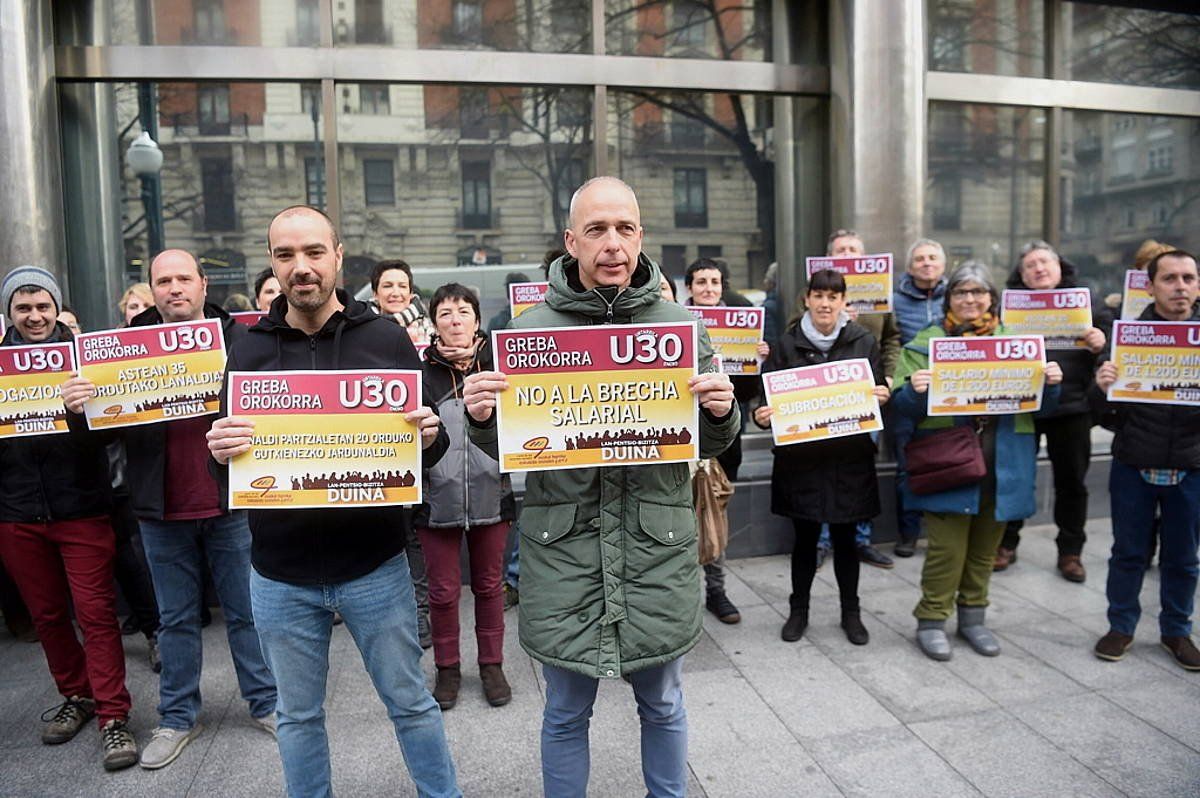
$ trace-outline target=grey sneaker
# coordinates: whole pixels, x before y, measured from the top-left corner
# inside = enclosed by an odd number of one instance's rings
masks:
[[[164,767],[174,761],[180,754],[185,746],[201,732],[203,728],[199,723],[188,730],[180,730],[162,727],[157,728],[153,731],[151,741],[142,752],[140,762],[142,768],[152,770]]]
[[[274,738],[277,738],[277,722],[276,713],[273,712],[261,717],[251,717],[251,720],[254,725],[269,734]]]
[[[101,737],[103,752],[103,766],[106,771],[114,771],[130,767],[138,762],[138,748],[134,737],[127,727],[127,721],[123,719],[112,719],[101,728]]]
[[[70,741],[95,714],[95,703],[92,699],[73,696],[66,699],[63,704],[48,710],[42,714],[42,720],[47,722],[41,737],[43,743],[49,745],[61,744]]]

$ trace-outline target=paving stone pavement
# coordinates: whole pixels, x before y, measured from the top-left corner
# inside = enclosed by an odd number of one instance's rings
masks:
[[[1190,796],[1200,796],[1200,674],[1180,670],[1157,643],[1157,568],[1148,572],[1143,596],[1145,614],[1130,656],[1120,663],[1100,662],[1090,648],[1106,627],[1103,590],[1110,537],[1107,520],[1092,520],[1084,558],[1089,574],[1085,585],[1068,584],[1056,574],[1052,528],[1033,527],[1025,531],[1018,564],[993,578],[989,620],[1004,645],[1000,658],[980,658],[958,640],[951,663],[925,659],[913,643],[913,617],[924,550],[888,571],[863,566],[860,592],[871,645],[852,647],[841,632],[831,567],[817,575],[810,628],[803,641],[786,645],[777,636],[787,611],[789,562],[785,556],[730,561],[729,592],[743,613],[742,624],[727,627],[706,615],[704,637],[685,662],[685,686],[690,723],[690,795],[717,798],[815,796]],[[237,690],[219,613],[204,635],[203,732],[173,765],[159,771],[102,772],[98,734],[91,727],[65,746],[39,744],[40,713],[58,702],[39,647],[4,638],[0,647],[0,769],[0,796],[269,796],[283,793],[281,769],[271,738],[252,727]],[[465,668],[462,699],[444,718],[463,791],[468,796],[540,796],[538,736],[544,689],[539,668],[516,644],[515,612],[507,614],[506,668],[515,696],[503,709],[486,706],[474,668]],[[389,724],[345,627],[337,627],[331,649],[327,707],[335,790],[339,796],[415,796]],[[624,681],[603,682],[592,722],[592,796],[620,798],[642,795],[634,702]],[[135,700],[131,728],[144,744],[156,722],[157,679],[146,664],[144,640],[127,636],[128,681]],[[464,662],[474,660],[474,640],[464,640]],[[463,607],[463,629],[472,629],[469,601]]]

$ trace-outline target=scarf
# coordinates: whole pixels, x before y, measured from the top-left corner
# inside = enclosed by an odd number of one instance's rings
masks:
[[[434,343],[439,354],[458,370],[463,371],[469,370],[484,339],[477,334],[467,347],[452,347],[443,342],[440,337],[435,336]]]
[[[849,318],[845,311],[840,312],[833,330],[827,335],[818,331],[811,318],[811,311],[806,311],[800,322],[801,330],[808,341],[824,354],[828,353],[840,335],[841,331],[849,322]]]
[[[977,320],[970,322],[963,322],[956,317],[953,312],[948,310],[943,321],[943,328],[949,336],[984,336],[994,334],[999,324],[1000,319],[989,312],[985,313]]]

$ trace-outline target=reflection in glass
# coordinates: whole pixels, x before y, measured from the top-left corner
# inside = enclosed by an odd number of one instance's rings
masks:
[[[1150,238],[1194,253],[1200,246],[1200,120],[1181,117],[1127,115],[1086,111],[1064,112],[1064,151],[1062,165],[1064,188],[1061,236],[1063,254],[1077,264],[1087,281],[1107,295],[1120,290],[1125,269],[1131,268],[1137,248]]]
[[[441,283],[457,280],[480,289],[485,319],[505,305],[504,276],[518,270],[535,280],[545,251],[560,246],[571,194],[590,174],[592,154],[592,97],[590,89],[547,87],[351,84],[337,84],[335,93],[349,110],[338,115],[341,224],[346,256],[344,271],[347,289],[362,291],[374,264],[385,258],[404,258],[413,268],[416,288],[427,300]],[[386,113],[377,105],[363,107],[361,97],[381,94],[383,88],[391,99]]]
[[[770,59],[770,2],[717,2],[713,0],[605,0],[607,50],[608,54],[727,60],[762,61]]]
[[[927,0],[928,32],[928,68],[935,71],[966,72],[1029,77],[1045,77],[1044,50],[1043,0]]]
[[[1200,13],[1173,13],[1124,7],[1112,7],[1080,2],[1067,2],[1064,7],[1069,21],[1068,54],[1064,60],[1070,70],[1069,79],[1171,88],[1200,89]]]
[[[767,265],[774,259],[775,229],[774,164],[766,150],[773,124],[769,114],[770,104],[750,95],[691,92],[625,91],[610,93],[610,131],[615,132],[618,159],[609,168],[632,186],[640,198],[643,225],[646,231],[645,251],[662,265],[670,277],[680,277],[687,264],[704,255],[723,258],[731,271],[731,284],[738,289],[757,288]],[[701,131],[698,140],[692,131]]]
[[[121,83],[114,86],[116,130],[110,131],[123,158],[129,143],[143,131],[140,119],[154,120],[153,134],[163,153],[163,166],[158,179],[161,192],[161,222],[165,247],[187,249],[200,260],[209,276],[209,299],[220,303],[229,293],[246,292],[255,273],[268,265],[265,235],[270,216],[287,205],[306,202],[320,206],[325,202],[319,99],[313,113],[302,105],[302,85],[293,83],[235,83],[152,83],[154,91],[139,92],[139,84]],[[132,282],[145,278],[150,220],[140,197],[139,178],[122,162],[123,229],[128,276]]]
[[[991,265],[999,280],[1006,278],[1018,248],[1028,239],[1045,237],[1042,230],[1045,116],[1043,109],[955,103],[930,102],[927,150],[926,230],[944,245],[951,264],[975,258]]]

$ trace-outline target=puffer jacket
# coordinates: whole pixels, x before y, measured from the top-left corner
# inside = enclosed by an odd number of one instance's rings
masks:
[[[520,643],[537,660],[592,677],[615,677],[672,661],[693,647],[701,634],[701,586],[696,538],[696,521],[688,463],[529,472],[521,517],[522,600],[520,606]],[[657,323],[694,321],[686,309],[659,299],[659,268],[642,254],[628,289],[616,293],[610,289],[585,290],[578,279],[578,263],[568,255],[551,264],[547,300],[510,322],[510,328],[521,329],[615,323]],[[727,416],[718,419],[700,410],[700,457],[714,457],[727,447],[741,424],[736,403]],[[471,438],[494,455],[496,439],[494,418],[483,424],[471,420]],[[698,362],[701,371],[712,371],[712,348],[703,326],[698,328]]]
[[[1116,432],[1111,449],[1114,459],[1126,465],[1141,469],[1154,468],[1200,470],[1200,408],[1192,406],[1148,403],[1110,402],[1093,382],[1090,393],[1092,407],[1104,426]],[[1144,321],[1164,321],[1152,303],[1138,318]],[[1200,321],[1200,306],[1194,307],[1190,321]],[[1107,345],[1111,352],[1111,340]]]
[[[423,485],[425,501],[415,512],[414,526],[430,528],[469,528],[515,519],[515,502],[509,474],[500,474],[497,461],[469,440],[462,383],[469,374],[493,369],[490,343],[485,337],[467,371],[458,370],[440,354],[434,344],[425,350],[423,366],[423,395],[426,402],[434,406],[448,434],[449,447],[438,462],[426,470]]]
[[[1047,349],[1047,359],[1058,363],[1063,371],[1063,379],[1058,407],[1053,413],[1038,416],[1045,419],[1090,413],[1088,391],[1094,380],[1094,373],[1100,362],[1095,354],[1084,348]],[[1056,288],[1061,289],[1077,287],[1076,270],[1073,264],[1064,259],[1060,261],[1062,276]],[[1006,287],[1010,289],[1028,290],[1021,277],[1019,262],[1007,278]],[[1093,323],[1095,326],[1095,303],[1093,298]]]
[[[834,523],[849,523],[869,520],[881,512],[875,465],[876,446],[868,433],[812,442],[775,447],[771,481],[771,511],[775,514],[794,519]],[[781,337],[777,350],[773,350],[765,370],[772,371],[859,358],[869,359],[876,385],[885,385],[879,346],[868,330],[855,322],[847,323],[828,352],[822,352],[804,336],[800,323],[796,321]]]
[[[930,291],[917,287],[911,275],[907,272],[901,275],[893,294],[893,306],[902,344],[908,343],[923,329],[941,319],[944,315],[943,304],[947,282],[944,276]]]
[[[1022,413],[997,416],[994,461],[986,465],[994,475],[996,487],[995,516],[996,521],[1022,520],[1035,514],[1037,438],[1034,433],[1034,418],[1055,412],[1060,394],[1060,385],[1045,385],[1043,395],[1042,408],[1036,413]],[[891,402],[898,412],[917,423],[915,439],[952,426],[974,425],[975,416],[927,416],[928,393],[919,394],[913,388],[909,379],[914,372],[929,367],[929,340],[948,335],[939,323],[922,330],[902,351]],[[908,488],[907,480],[902,479],[903,506],[908,509],[932,512],[976,515],[980,510],[981,484],[973,484],[933,494],[917,495]],[[995,333],[1005,334],[1002,326]]]

